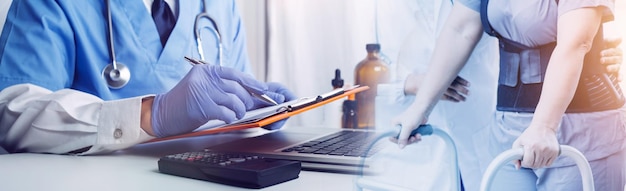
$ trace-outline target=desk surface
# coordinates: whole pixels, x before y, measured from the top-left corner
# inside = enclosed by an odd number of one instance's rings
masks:
[[[187,191],[202,190],[254,190],[159,173],[157,163],[160,157],[172,154],[204,149],[208,146],[223,143],[246,137],[255,136],[268,132],[262,129],[250,129],[248,130],[235,132],[136,145],[128,149],[105,155],[91,156],[78,156],[43,154],[16,154],[0,155],[0,190],[4,191],[59,190],[67,191],[80,190],[161,190],[166,191],[183,190]],[[382,181],[417,190],[450,190],[452,180],[446,179],[441,172],[450,167],[452,163],[446,163],[451,157],[441,153],[446,150],[435,145],[443,145],[435,139],[423,139],[420,144],[413,144],[401,150],[396,147],[387,147],[379,162],[387,170],[376,178],[376,182]],[[299,178],[283,183],[265,188],[260,190],[321,190],[325,191],[344,190],[355,190],[354,183],[358,175],[305,171],[301,171]]]
[[[160,190],[166,191],[183,190],[251,190],[204,181],[163,174],[158,172],[157,162],[160,157],[168,154],[179,153],[194,150],[199,150],[209,145],[222,143],[236,139],[261,133],[257,131],[214,135],[138,145],[131,148],[108,155],[92,156],[75,156],[44,154],[18,154],[0,155],[0,190],[62,190],[66,191],[79,190]],[[297,179],[262,189],[263,190],[353,190],[354,175],[303,171]]]

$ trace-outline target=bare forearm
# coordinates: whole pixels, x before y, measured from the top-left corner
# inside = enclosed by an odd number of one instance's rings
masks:
[[[466,62],[475,46],[482,36],[482,29],[478,13],[463,6],[457,4],[446,22],[443,30],[437,40],[437,44],[435,48],[431,62],[430,62],[428,71],[424,77],[423,83],[421,83],[419,91],[417,93],[416,99],[411,107],[419,111],[413,111],[427,115],[434,106],[444,92],[455,78]],[[425,109],[423,106],[427,106]]]
[[[147,97],[143,99],[142,98],[141,110],[141,114],[140,127],[147,133],[152,136],[154,136],[154,133],[152,128],[151,119],[151,113],[154,97]]]
[[[575,51],[559,49],[557,48],[553,53],[552,58],[546,72],[546,74],[539,103],[534,116],[534,122],[550,128],[556,131],[561,118],[574,96],[582,69],[582,61],[584,58],[585,53],[581,51]]]
[[[547,127],[555,131],[558,129],[558,125],[569,104],[573,98],[582,72],[584,57],[591,47],[593,39],[600,24],[600,11],[593,8],[587,8],[572,11],[563,15],[559,19],[559,31],[567,31],[558,34],[557,46],[553,52],[546,71],[544,83],[541,95],[532,123],[541,126]]]
[[[407,75],[406,81],[404,85],[404,91],[405,95],[414,95],[416,94],[418,90],[418,86],[421,81],[422,83],[425,74],[423,74],[411,73],[408,77]]]

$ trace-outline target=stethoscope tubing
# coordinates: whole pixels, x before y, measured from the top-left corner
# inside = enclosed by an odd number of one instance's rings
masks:
[[[212,17],[205,11],[205,12],[198,14],[195,19],[194,26],[194,34],[196,39],[197,47],[200,57],[201,60],[206,60],[206,58],[204,54],[202,40],[201,29],[206,28],[210,30],[214,35],[218,41],[218,63],[221,67],[222,65],[222,41],[221,36],[218,25]],[[209,20],[213,26],[213,28],[205,26],[206,27],[199,27],[198,24],[202,18],[205,18]]]
[[[114,69],[117,69],[116,54],[115,55],[114,39],[112,21],[112,16],[111,9],[110,0],[106,0],[107,20],[108,40],[109,54],[111,58],[112,64]]]

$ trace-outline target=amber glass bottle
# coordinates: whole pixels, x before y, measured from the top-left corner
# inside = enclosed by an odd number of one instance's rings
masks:
[[[367,57],[358,64],[355,69],[355,84],[363,86],[370,86],[369,90],[356,94],[356,101],[357,105],[356,112],[358,125],[357,123],[357,128],[373,128],[375,124],[375,99],[377,92],[377,85],[380,83],[388,83],[390,76],[387,64],[381,59],[379,54],[380,50],[380,44],[367,44],[366,47],[367,53]]]

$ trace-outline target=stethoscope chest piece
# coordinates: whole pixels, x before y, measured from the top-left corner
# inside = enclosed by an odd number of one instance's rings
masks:
[[[113,31],[111,15],[110,0],[107,0],[106,3],[107,18],[108,40],[108,45],[109,51],[111,58],[111,63],[106,65],[102,72],[102,76],[105,80],[109,88],[114,89],[119,89],[125,86],[129,81],[131,76],[129,68],[125,65],[117,62],[115,52],[114,46]]]
[[[116,89],[122,88],[123,87],[129,82],[131,75],[129,70],[127,66],[123,64],[119,63],[112,63],[114,64],[109,64],[103,69],[102,74],[103,78],[105,79],[107,84],[109,88]]]

